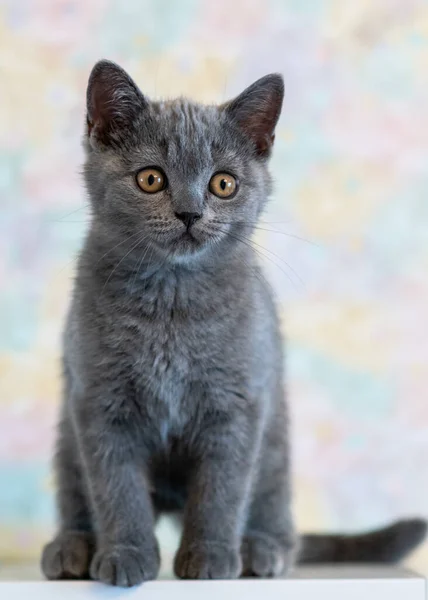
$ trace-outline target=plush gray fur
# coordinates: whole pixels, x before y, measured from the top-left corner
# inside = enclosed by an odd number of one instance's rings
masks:
[[[289,460],[282,347],[275,307],[248,238],[272,191],[267,165],[284,94],[281,76],[272,74],[256,82],[235,100],[222,106],[203,106],[184,100],[154,103],[144,97],[126,73],[114,64],[103,60],[93,68],[88,87],[85,179],[92,206],[92,221],[80,258],[72,303],[64,336],[64,394],[56,457],[60,524],[58,536],[45,549],[41,566],[49,579],[90,577],[113,585],[130,586],[158,576],[159,552],[153,528],[160,511],[182,511],[184,531],[174,565],[177,576],[184,578],[233,578],[243,574],[268,577],[287,571],[296,559],[298,545],[290,510]],[[423,522],[399,524],[393,553],[385,547],[367,555],[371,560],[397,560],[423,536]],[[345,537],[303,538],[301,560],[329,560]],[[146,194],[137,186],[136,175],[143,167],[161,167],[169,185],[157,194]],[[220,199],[209,192],[208,183],[214,172],[231,172],[239,181],[238,193],[231,199]],[[202,216],[188,229],[175,213],[192,212]],[[359,559],[358,546],[351,559]]]

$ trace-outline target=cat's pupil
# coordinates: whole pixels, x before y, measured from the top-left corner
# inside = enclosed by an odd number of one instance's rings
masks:
[[[220,186],[223,191],[226,189],[227,185],[227,183],[225,179],[222,179],[220,183]]]
[[[153,174],[150,174],[148,178],[148,182],[149,186],[152,186],[155,181],[155,178]]]

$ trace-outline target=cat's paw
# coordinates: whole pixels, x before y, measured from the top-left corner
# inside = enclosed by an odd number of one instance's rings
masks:
[[[286,575],[293,566],[295,558],[295,548],[285,547],[272,537],[267,535],[261,535],[254,534],[244,538],[241,548],[241,553],[243,565],[243,576],[252,577],[274,577],[280,575]]]
[[[41,567],[43,572],[47,579],[51,580],[72,579],[89,579],[89,566],[93,555],[95,551],[95,539],[93,535],[88,533],[73,531],[66,531],[58,535],[52,542],[45,546],[42,556]]]
[[[241,571],[241,560],[238,552],[226,545],[215,543],[206,542],[188,546],[182,545],[177,553],[174,564],[174,570],[177,577],[184,579],[233,579],[238,577]]]
[[[109,585],[124,587],[130,587],[138,585],[146,581],[156,579],[160,565],[159,551],[156,544],[149,550],[145,550],[132,546],[116,545],[107,548],[103,548],[97,551],[92,561],[90,569],[90,574],[91,578]]]

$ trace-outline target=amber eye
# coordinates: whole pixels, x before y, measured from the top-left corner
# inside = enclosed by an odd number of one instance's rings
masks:
[[[221,198],[227,198],[231,197],[236,193],[238,185],[237,180],[231,175],[227,173],[216,173],[211,179],[209,183],[209,188],[212,193],[217,196]]]
[[[149,193],[155,193],[160,191],[165,188],[166,184],[166,178],[164,174],[158,169],[154,168],[147,168],[138,172],[137,177],[137,182],[139,186],[144,192]]]

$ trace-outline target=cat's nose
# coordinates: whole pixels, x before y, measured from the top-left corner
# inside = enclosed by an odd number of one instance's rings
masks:
[[[191,228],[194,223],[202,217],[202,214],[195,212],[177,212],[176,211],[175,216],[183,222],[188,230]]]

